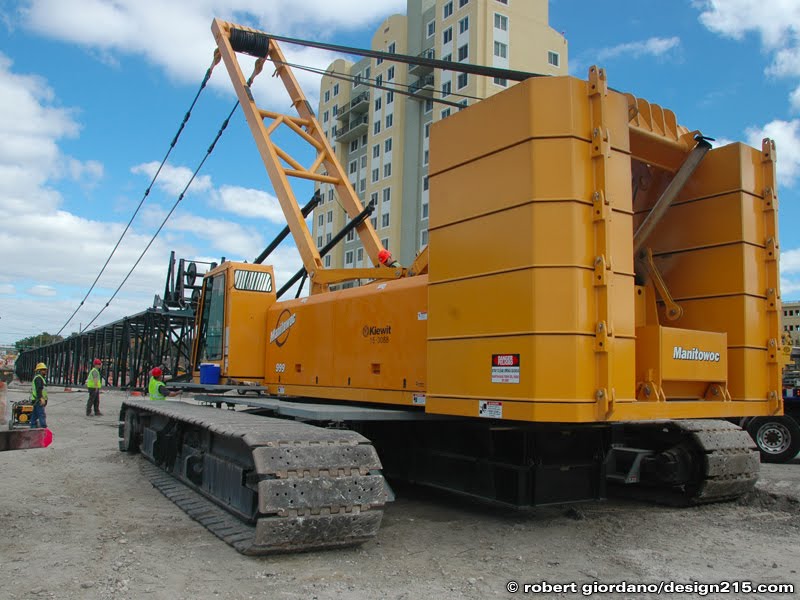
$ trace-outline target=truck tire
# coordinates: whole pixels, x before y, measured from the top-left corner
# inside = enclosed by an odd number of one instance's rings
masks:
[[[800,426],[792,417],[784,416],[762,417],[753,419],[748,425],[747,430],[758,446],[762,462],[773,463],[781,463],[786,462],[794,458],[800,450]]]

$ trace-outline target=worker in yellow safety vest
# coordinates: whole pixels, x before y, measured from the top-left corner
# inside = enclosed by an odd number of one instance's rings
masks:
[[[151,377],[149,382],[148,391],[149,399],[155,401],[165,400],[167,396],[176,396],[180,393],[176,391],[170,391],[162,380],[163,372],[161,368],[156,367],[151,370]]]
[[[89,372],[86,383],[89,393],[86,408],[86,416],[91,416],[93,408],[95,416],[103,416],[99,409],[100,390],[103,384],[102,378],[100,374],[99,367],[103,364],[100,359],[95,358],[93,362],[93,367]]]
[[[47,384],[45,377],[47,370],[47,366],[43,363],[38,363],[35,368],[35,374],[32,381],[31,394],[30,398],[33,408],[30,424],[30,428],[47,428],[45,407],[48,401]]]

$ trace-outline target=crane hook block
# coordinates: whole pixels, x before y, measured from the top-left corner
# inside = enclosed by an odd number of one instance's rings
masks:
[[[267,56],[269,49],[270,38],[262,32],[249,31],[236,28],[230,28],[230,42],[231,46],[234,51],[244,53],[259,58],[263,58]]]

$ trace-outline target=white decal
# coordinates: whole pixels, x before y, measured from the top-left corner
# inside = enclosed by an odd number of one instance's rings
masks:
[[[272,343],[279,337],[291,328],[294,324],[296,320],[296,314],[291,314],[287,319],[287,320],[281,323],[271,332],[270,337],[270,343]]]
[[[489,418],[502,419],[502,402],[498,401],[479,401],[479,417]]]
[[[427,321],[428,317],[428,313],[426,312],[418,312],[418,317],[417,317],[419,321]]]
[[[674,346],[673,351],[673,359],[678,360],[686,360],[704,362],[719,362],[721,358],[719,352],[710,352],[702,351],[697,348],[685,349],[679,346]]]
[[[413,404],[415,405],[419,405],[423,406],[426,405],[426,396],[423,394],[414,394],[413,397]]]

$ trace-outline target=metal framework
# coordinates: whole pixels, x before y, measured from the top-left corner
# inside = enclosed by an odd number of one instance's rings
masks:
[[[194,311],[190,309],[170,310],[152,308],[145,311],[84,333],[72,336],[65,340],[21,353],[16,362],[16,373],[21,380],[28,381],[32,378],[35,365],[43,361],[48,367],[48,383],[60,385],[83,385],[94,358],[102,359],[101,373],[110,386],[124,388],[141,388],[147,384],[149,370],[160,365],[174,380],[188,377],[192,373],[190,364],[194,322]]]

